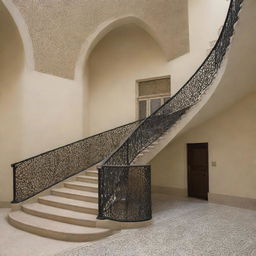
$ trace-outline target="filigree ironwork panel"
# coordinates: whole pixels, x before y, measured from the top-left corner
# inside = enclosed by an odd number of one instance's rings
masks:
[[[14,203],[23,201],[59,182],[71,176],[80,172],[101,161],[117,148],[138,125],[140,121],[138,121],[89,137],[84,139],[62,147],[47,152],[12,165],[14,171],[13,175],[14,181],[14,197],[13,201]]]
[[[101,192],[99,199],[99,219],[109,219],[126,222],[143,221],[151,219],[151,201],[150,166],[103,166],[99,171],[99,185],[101,188]]]
[[[124,206],[123,202],[129,201],[128,197],[135,198],[139,197],[136,190],[131,192],[135,195],[127,194],[128,186],[126,182],[130,174],[141,170],[144,166],[133,166],[132,162],[138,154],[161,136],[176,123],[187,110],[192,106],[197,103],[212,83],[217,74],[228,48],[232,36],[234,32],[234,25],[238,19],[238,14],[243,0],[231,0],[229,10],[223,27],[220,35],[215,45],[205,60],[195,73],[181,89],[163,105],[141,123],[133,132],[122,145],[105,160],[100,168],[99,177],[100,181],[99,192],[100,203],[99,210],[99,219],[105,219],[103,218],[118,220],[138,221],[137,216],[132,209],[127,210]],[[148,197],[141,201],[142,207],[146,209],[152,200]],[[144,176],[137,175],[136,183],[145,183]],[[147,211],[144,216],[144,220],[148,219],[150,215]],[[113,185],[108,177],[111,177],[115,183]],[[131,207],[137,208],[136,204],[130,204]],[[140,220],[143,220],[143,216],[140,216]],[[115,191],[115,185],[118,191]]]

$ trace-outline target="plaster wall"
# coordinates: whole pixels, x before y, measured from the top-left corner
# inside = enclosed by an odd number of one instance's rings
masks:
[[[82,123],[83,115],[83,87],[73,81],[44,74],[29,70],[25,66],[24,50],[20,36],[16,26],[9,13],[0,1],[0,33],[1,35],[0,46],[0,119],[1,123],[0,128],[0,208],[3,201],[11,201],[12,197],[12,170],[10,165],[15,162],[82,138],[83,136],[83,127]]]
[[[190,51],[182,56],[173,60],[168,62],[168,66],[169,72],[172,78],[172,92],[173,94],[181,88],[194,73],[202,63],[210,52],[215,43],[218,38],[225,20],[229,5],[231,1],[221,0],[188,0],[189,20],[189,37]]]
[[[137,107],[136,80],[171,75],[171,93],[174,94],[190,77],[202,63],[215,43],[225,19],[229,4],[229,1],[215,0],[189,0],[188,3],[189,16],[190,52],[172,61],[167,61],[160,45],[144,30],[135,24],[129,24],[120,26],[107,34],[94,48],[88,60],[87,73],[89,80],[86,87],[88,88],[89,101],[88,130],[89,134],[94,134],[108,129],[115,126],[131,122],[137,119]]]
[[[256,140],[256,121],[255,117],[256,109],[256,93],[251,93],[232,106],[206,122],[188,131],[175,139],[151,161],[152,167],[152,185],[173,188],[187,189],[187,174],[186,143],[194,143],[209,142],[209,192],[211,193],[241,197],[256,199],[256,162],[255,158]],[[210,163],[216,162],[216,167]]]
[[[165,75],[169,73],[166,60],[162,51],[158,45],[149,34],[139,27],[133,24],[128,24],[114,30],[104,37],[98,44],[93,51],[88,61],[89,87],[89,133],[94,134],[104,130],[136,120],[136,105],[137,101],[136,88],[136,80],[139,78]]]
[[[19,83],[24,67],[24,56],[22,43],[15,25],[4,6],[0,3],[0,30],[1,34],[0,47],[0,114],[1,121],[0,130],[0,196],[0,201],[6,200],[10,199],[11,193],[11,187],[12,173],[9,165],[14,159],[14,157],[20,157],[20,151],[22,128],[21,124],[22,122],[22,111],[20,107],[22,103],[21,87],[19,87]]]
[[[16,162],[77,140],[83,137],[82,108],[83,102],[81,97],[83,90],[72,81],[32,71],[25,70],[21,75],[20,79],[14,84],[8,82],[2,86],[7,88],[0,88],[0,93],[3,92],[2,97],[0,95],[0,106],[2,106],[0,113],[1,118],[0,139],[1,142],[0,147],[0,173],[1,177],[0,182],[0,201],[10,201],[12,198],[12,172],[11,163]],[[11,76],[16,76],[12,69]]]
[[[172,75],[172,92],[176,91],[195,70],[206,56],[210,41],[217,38],[217,32],[219,25],[223,23],[225,14],[227,10],[228,2],[220,0],[216,1],[210,0],[201,1],[198,5],[196,0],[189,0],[190,38],[191,49],[190,53],[170,62],[166,61],[166,54],[158,40],[154,40],[146,31],[138,27],[123,27],[106,36],[96,47],[100,51],[95,51],[91,55],[103,54],[101,59],[92,58],[91,62],[94,67],[99,65],[97,70],[85,72],[84,81],[66,79],[30,70],[26,65],[22,42],[14,22],[1,2],[0,29],[1,38],[0,43],[0,118],[1,123],[0,130],[0,201],[10,201],[12,197],[12,174],[11,163],[15,162],[71,142],[80,139],[86,135],[96,133],[135,120],[136,114],[135,80],[151,77],[166,75]],[[107,48],[112,49],[112,55],[107,55],[100,45],[106,41]],[[62,52],[56,51],[50,58],[56,58],[55,54],[59,55],[63,54],[66,59],[70,57],[64,48]],[[207,11],[208,15],[203,20],[197,15],[202,11]],[[208,18],[217,16],[217,8],[219,16],[214,22]],[[201,42],[203,35],[206,39],[197,47],[196,41]],[[61,62],[54,68],[60,68],[66,64]],[[92,81],[88,87],[84,83],[88,79]],[[158,14],[162,22],[167,22],[165,18]],[[124,50],[128,52],[124,55],[117,54]],[[121,39],[116,33],[124,33]],[[44,40],[37,43],[45,46]],[[90,123],[90,131],[85,130]],[[39,34],[40,26],[35,28]],[[20,3],[25,4],[29,1],[20,1]],[[213,22],[211,29],[207,27]],[[69,31],[74,29],[68,26]],[[112,40],[107,39],[113,35]]]

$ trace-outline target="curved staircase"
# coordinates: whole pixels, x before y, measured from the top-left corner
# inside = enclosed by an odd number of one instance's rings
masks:
[[[99,239],[112,234],[113,230],[109,228],[99,227],[104,224],[97,220],[98,206],[98,174],[96,169],[90,169],[75,177],[74,181],[63,182],[63,187],[51,189],[51,194],[49,195],[39,197],[37,201],[38,202],[22,205],[20,211],[16,211],[9,213],[9,222],[14,226],[20,229],[39,235],[60,240],[73,241],[89,241]]]
[[[169,100],[146,119],[108,131],[26,160],[13,165],[14,171],[14,203],[21,202],[60,182],[63,186],[51,188],[50,195],[39,196],[36,202],[21,205],[21,210],[9,213],[9,222],[14,226],[23,230],[43,236],[69,241],[86,241],[98,239],[111,234],[116,230],[123,228],[136,227],[147,225],[152,218],[151,203],[151,189],[150,166],[146,164],[158,153],[185,127],[207,102],[213,94],[218,85],[225,70],[226,64],[225,56],[231,41],[241,6],[242,0],[231,0],[228,14],[220,36],[207,58],[187,83]],[[81,172],[94,164],[104,160],[100,167]],[[42,185],[40,181],[45,178],[49,182]],[[41,179],[35,177],[34,170]],[[31,178],[28,182],[27,177]]]

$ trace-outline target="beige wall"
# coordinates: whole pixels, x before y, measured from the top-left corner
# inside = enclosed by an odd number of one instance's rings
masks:
[[[26,69],[22,42],[15,24],[10,15],[2,3],[0,1],[0,33],[1,35],[0,46],[0,123],[0,201],[10,201],[12,198],[12,170],[10,165],[15,162],[71,142],[83,138],[83,85],[69,80],[47,75]]]
[[[221,28],[224,23],[230,2],[231,1],[219,0],[188,0],[189,26],[189,36],[190,52],[172,61],[168,62],[169,71],[172,77],[172,94],[179,90],[180,87],[184,85],[202,63],[206,57],[209,53],[219,35]]]
[[[218,38],[219,31],[224,22],[229,4],[229,1],[215,0],[189,0],[189,18],[190,42],[191,48],[189,53],[172,61],[167,61],[159,45],[145,30],[134,24],[123,25],[108,33],[94,48],[88,60],[88,72],[89,80],[86,85],[88,89],[89,101],[89,114],[87,123],[89,134],[94,134],[118,125],[133,121],[137,118],[136,113],[137,102],[136,99],[136,80],[169,75],[171,76],[171,91],[173,95],[189,78],[195,71],[207,56],[214,43],[213,40]]]
[[[161,46],[146,32],[138,27],[129,27],[114,31],[108,35],[96,47],[97,51],[92,52],[92,56],[103,55],[101,59],[91,59],[92,66],[99,64],[92,72],[84,72],[85,77],[84,81],[77,80],[73,81],[66,79],[29,70],[27,66],[24,67],[24,52],[21,40],[16,27],[10,16],[0,1],[0,32],[1,36],[0,45],[0,123],[0,201],[10,201],[12,197],[12,171],[10,164],[34,155],[82,138],[90,123],[90,133],[101,131],[135,120],[135,80],[140,79],[165,75],[172,75],[172,91],[175,92],[195,70],[206,56],[210,41],[216,38],[219,25],[223,23],[227,5],[227,1],[201,0],[198,6],[196,0],[189,0],[190,38],[191,52],[171,62],[167,62]],[[54,69],[58,75],[62,74],[61,67],[66,68],[65,63],[56,58],[61,55],[70,61],[70,57],[65,47],[61,52],[57,51],[53,52],[49,51],[50,57],[41,53],[46,60],[56,59]],[[157,12],[158,22],[162,22],[167,26],[165,15],[159,15],[159,9],[153,8]],[[47,43],[41,33],[41,40],[39,44],[47,49]],[[21,4],[24,12],[28,1],[14,1]],[[204,11],[208,12],[203,21],[198,14]],[[124,50],[120,47],[121,43],[127,52],[120,58],[119,52]],[[171,52],[176,50],[175,45],[167,44]],[[62,25],[69,31],[73,30],[72,22],[70,26]],[[88,78],[88,73],[92,82],[89,86],[85,82]],[[211,16],[219,17],[214,21],[207,18]],[[152,4],[160,8],[158,2],[153,1]],[[107,47],[110,52],[104,52],[103,47]],[[169,8],[164,9],[169,14]],[[122,38],[116,35],[122,33]],[[185,28],[184,35],[188,32]],[[152,9],[147,10],[150,14]],[[75,62],[73,56],[71,61]],[[203,36],[205,40],[201,41]]]
[[[256,161],[255,157],[256,141],[256,121],[255,117],[256,109],[256,93],[252,93],[242,100],[212,119],[180,136],[173,141],[161,152],[152,160],[152,181],[153,185],[174,188],[178,188],[187,189],[186,143],[192,143],[209,142],[209,189],[210,193],[227,195],[250,198],[256,199]],[[215,160],[217,164],[216,168],[210,164]]]
[[[73,81],[44,74],[34,71],[24,70],[15,84],[8,81],[4,84],[0,83],[0,114],[1,118],[0,137],[1,144],[0,145],[0,177],[5,177],[0,179],[0,201],[10,201],[12,197],[12,171],[10,164],[27,158],[80,139],[85,137],[83,129],[83,87],[73,82]],[[9,77],[17,77],[17,71],[12,68],[14,66],[8,66]],[[5,51],[11,56],[11,52]]]
[[[15,156],[19,158],[21,149],[22,119],[22,111],[20,107],[22,103],[22,97],[21,93],[22,89],[19,85],[19,81],[24,67],[24,54],[21,39],[16,28],[16,26],[1,2],[0,3],[0,31],[1,35],[0,46],[0,113],[1,120],[0,131],[0,201],[11,199],[11,194],[12,186],[11,182],[12,178],[12,174],[10,164],[14,159]]]
[[[89,73],[89,119],[90,133],[93,134],[125,123],[134,121],[136,118],[136,85],[135,81],[142,78],[156,76],[162,76],[169,73],[164,55],[160,48],[150,35],[135,24],[129,24],[116,29],[111,32],[100,41],[93,51],[88,61]]]

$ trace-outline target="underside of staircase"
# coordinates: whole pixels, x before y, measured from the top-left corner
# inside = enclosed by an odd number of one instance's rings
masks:
[[[96,168],[90,168],[90,169],[75,177],[74,181],[63,182],[63,187],[51,189],[50,195],[42,196],[38,197],[37,202],[22,205],[21,210],[10,212],[8,217],[11,224],[19,229],[50,238],[69,241],[90,241],[99,239],[112,234],[114,229],[110,228],[98,227],[105,224],[97,220],[98,206],[98,172]]]

